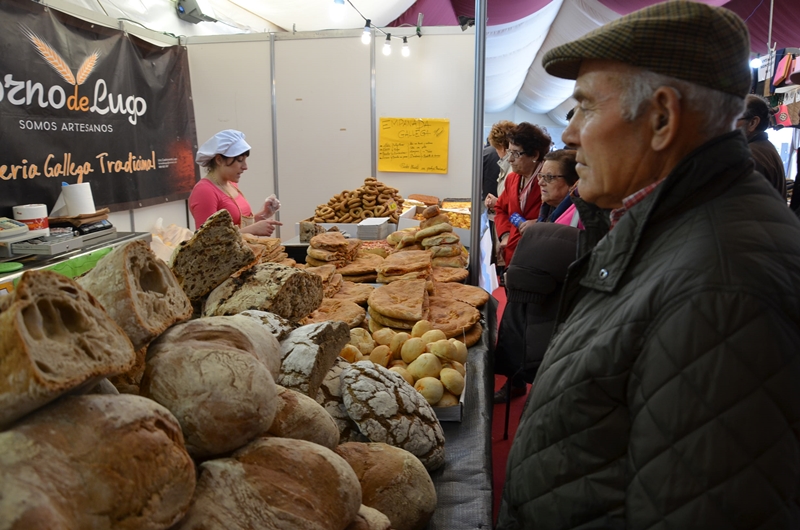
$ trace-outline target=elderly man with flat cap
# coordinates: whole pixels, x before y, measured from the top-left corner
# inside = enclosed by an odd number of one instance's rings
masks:
[[[800,529],[800,224],[763,177],[754,171],[744,134],[734,126],[751,83],[748,34],[743,21],[727,9],[678,0],[637,11],[546,53],[543,68],[553,76],[576,80],[574,96],[579,103],[562,139],[577,151],[580,199],[575,201],[586,229],[581,235],[577,260],[570,266],[553,337],[538,372],[510,453],[498,529]]]

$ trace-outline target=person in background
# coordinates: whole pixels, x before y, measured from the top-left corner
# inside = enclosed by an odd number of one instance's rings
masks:
[[[513,169],[506,179],[506,186],[497,201],[495,220],[500,249],[503,254],[505,263],[509,264],[520,237],[519,227],[525,222],[536,223],[541,205],[541,196],[537,178],[543,164],[543,157],[550,150],[552,143],[550,136],[543,128],[524,122],[514,128],[509,138],[509,158]]]
[[[761,97],[750,93],[745,99],[745,111],[737,120],[737,126],[741,128],[747,138],[748,143],[755,165],[755,170],[764,175],[785,201],[787,196],[785,171],[783,162],[775,146],[770,142],[766,130],[769,126],[770,109],[768,103]]]
[[[498,530],[647,529],[800,528],[800,278],[800,223],[763,176],[755,172],[745,137],[735,127],[751,85],[750,40],[745,23],[730,10],[697,2],[678,0],[653,5],[622,17],[544,54],[542,67],[550,75],[576,81],[573,95],[579,106],[561,138],[576,151],[580,198],[575,201],[586,229],[579,234],[577,259],[569,266],[551,339],[538,370],[507,460],[507,477],[497,525]]]
[[[502,192],[505,186],[505,180],[511,169],[511,165],[508,159],[508,137],[516,126],[512,121],[503,120],[494,124],[488,137],[488,146],[484,149],[483,197],[485,205],[488,210],[493,211],[498,197]],[[494,178],[494,182],[490,182],[489,177]]]
[[[541,190],[542,204],[538,218],[538,222],[555,222],[572,204],[570,193],[577,187],[578,177],[576,169],[576,154],[574,150],[561,149],[547,153],[544,157],[544,163],[538,177],[538,182]]]
[[[273,195],[267,198],[261,211],[254,215],[248,202],[237,186],[243,172],[247,170],[247,158],[250,153],[250,145],[245,142],[245,136],[242,132],[234,130],[223,130],[214,135],[199,147],[195,162],[208,169],[207,174],[194,187],[189,198],[189,207],[198,228],[215,212],[225,209],[230,213],[234,223],[239,227],[241,232],[261,236],[271,236],[280,222],[270,219],[280,207],[280,201]]]

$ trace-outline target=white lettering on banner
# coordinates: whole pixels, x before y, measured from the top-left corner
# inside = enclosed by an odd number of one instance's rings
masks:
[[[51,107],[58,110],[64,107],[68,99],[65,91],[60,85],[52,85],[47,92],[47,97],[45,101],[45,89],[41,82],[25,81],[14,80],[13,74],[6,74],[0,87],[0,103],[4,99],[14,106],[31,106],[35,104],[42,108]],[[93,105],[88,109],[82,105],[77,105],[77,86],[75,86],[75,95],[68,98],[76,100],[75,104],[70,103],[69,110],[88,111],[103,115],[110,113],[128,115],[128,121],[135,126],[139,118],[147,112],[147,103],[144,98],[132,95],[126,97],[121,94],[115,94],[108,91],[106,82],[102,79],[98,79],[95,84]],[[100,105],[107,102],[106,106]]]
[[[103,79],[98,79],[95,84],[94,99],[94,103],[89,110],[104,115],[110,111],[115,114],[119,113],[132,115],[127,120],[134,125],[137,123],[138,117],[144,115],[147,109],[147,105],[144,99],[140,97],[129,96],[123,103],[123,97],[120,93],[116,95],[117,103],[115,107],[114,102],[114,94],[107,91],[106,84]],[[103,108],[99,107],[98,103],[103,102],[108,96],[108,106]]]

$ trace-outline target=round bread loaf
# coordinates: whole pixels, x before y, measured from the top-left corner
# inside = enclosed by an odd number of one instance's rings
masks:
[[[185,449],[179,423],[168,410],[151,400],[139,396],[90,394],[66,397],[30,415],[0,435],[0,529],[82,529],[157,530],[169,528],[187,512],[195,486],[195,467]]]
[[[434,485],[427,471],[417,457],[405,450],[382,443],[351,443],[339,445],[334,451],[347,461],[355,471],[362,488],[362,503],[377,510],[388,517],[394,530],[422,530],[434,513],[437,503],[437,497]]]
[[[391,522],[386,516],[377,510],[364,505],[362,505],[359,509],[357,516],[345,530],[392,530]]]
[[[200,341],[187,341],[160,352],[149,359],[141,384],[141,394],[162,404],[178,418],[184,433],[188,452],[194,457],[207,457],[235,450],[269,429],[276,412],[277,402],[277,389],[272,376],[267,367],[252,355],[240,350],[213,348]]]
[[[277,438],[259,438],[229,458],[207,461],[202,464],[196,492],[187,516],[174,529],[179,530],[250,530],[255,528],[267,530],[344,530],[357,515],[361,502],[361,491],[357,477],[346,461],[329,449],[308,441]]]
[[[317,402],[322,405],[337,425],[340,443],[352,441],[363,442],[368,440],[359,430],[357,425],[348,415],[344,405],[341,390],[341,372],[351,364],[341,357],[337,357],[332,367],[324,378],[316,398]]]
[[[274,379],[279,376],[282,356],[280,344],[271,332],[271,327],[260,319],[251,316],[233,315],[200,318],[179,324],[170,328],[148,347],[147,357],[150,359],[162,351],[168,351],[176,345],[181,345],[191,340],[204,344],[203,348],[232,349],[250,353],[268,368]]]
[[[361,361],[350,366],[341,373],[343,401],[348,414],[358,426],[360,431],[373,442],[381,442],[407,450],[420,459],[427,469],[432,470],[436,469],[444,463],[444,435],[440,424],[432,408],[423,397],[398,374],[370,361]]]
[[[268,432],[279,437],[307,440],[331,449],[335,448],[339,442],[339,430],[334,420],[328,412],[316,401],[308,396],[281,386],[277,386],[277,408],[276,413]]]

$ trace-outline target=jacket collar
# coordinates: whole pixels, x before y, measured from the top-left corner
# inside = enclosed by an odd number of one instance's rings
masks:
[[[753,165],[744,135],[738,130],[720,136],[707,142],[687,155],[670,173],[659,187],[641,202],[630,209],[612,231],[608,233],[608,212],[589,204],[577,205],[587,233],[581,240],[581,252],[591,250],[591,256],[580,281],[581,286],[605,292],[613,292],[627,270],[647,227],[680,214],[719,195],[734,184],[738,177],[752,172]]]

